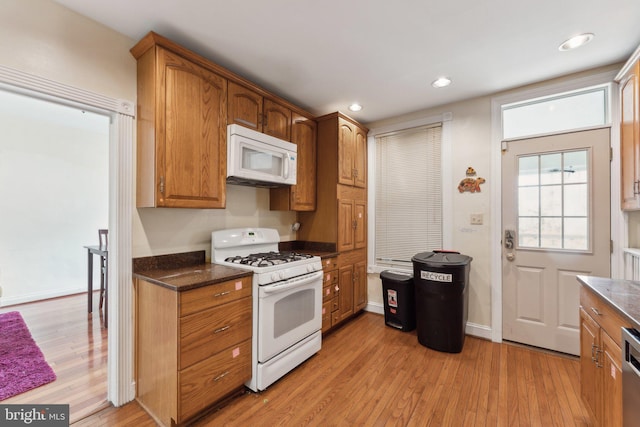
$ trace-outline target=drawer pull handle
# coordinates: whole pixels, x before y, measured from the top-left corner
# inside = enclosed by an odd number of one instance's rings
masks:
[[[595,307],[591,307],[591,309],[596,315],[601,316],[601,314]]]
[[[214,297],[219,297],[227,295],[231,293],[231,291],[225,291],[220,293],[214,294]]]
[[[596,351],[597,347],[595,344],[592,344],[591,353],[591,358],[592,362],[596,362],[595,353],[595,349]]]
[[[220,380],[225,377],[225,376],[229,374],[229,371],[227,371],[218,376],[214,378],[214,382],[216,382]]]
[[[214,332],[214,334],[216,334],[222,332],[223,332],[229,329],[231,327],[228,325],[226,326],[225,326],[221,328],[216,329]]]

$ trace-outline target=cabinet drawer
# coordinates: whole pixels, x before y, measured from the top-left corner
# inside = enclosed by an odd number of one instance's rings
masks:
[[[234,344],[252,338],[252,297],[246,297],[241,299],[187,316],[180,319],[180,350],[179,369],[183,369],[220,351]]]
[[[248,276],[240,279],[228,281],[216,284],[183,292],[180,293],[179,316],[183,316],[219,305],[251,295],[251,289],[252,277]]]
[[[333,301],[328,301],[323,303],[322,310],[322,332],[324,332],[329,329],[330,329],[332,325],[331,320],[332,308],[331,310],[332,302]]]
[[[251,340],[249,339],[236,346],[230,347],[215,355],[179,372],[178,376],[179,400],[179,424],[186,420],[241,386],[251,378]]]
[[[597,295],[583,286],[581,286],[580,295],[580,304],[583,308],[600,326],[614,341],[618,347],[622,347],[621,338],[621,328],[631,326],[628,322],[611,307]]]
[[[322,260],[322,266],[324,271],[326,271],[333,270],[338,268],[338,262],[337,257],[333,257],[331,258],[327,258]]]
[[[337,295],[339,287],[338,288],[337,281],[337,273],[335,283],[330,284],[323,287],[323,303],[332,299]]]
[[[338,278],[337,276],[338,270],[332,270],[330,271],[325,271],[323,278],[323,286],[326,286],[332,284],[337,284],[338,282]]]

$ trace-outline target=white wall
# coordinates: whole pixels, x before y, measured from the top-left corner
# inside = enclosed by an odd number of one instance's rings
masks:
[[[470,280],[469,311],[468,322],[485,327],[491,327],[491,289],[492,285],[491,268],[492,261],[490,241],[493,233],[492,228],[491,207],[493,203],[491,191],[491,102],[492,98],[514,92],[578,78],[607,71],[621,69],[622,63],[613,65],[523,87],[500,93],[464,101],[367,124],[368,128],[377,128],[436,115],[448,112],[452,112],[451,132],[453,159],[453,181],[443,191],[453,192],[453,244],[452,248],[472,257]],[[481,187],[482,193],[459,193],[456,188],[460,180],[465,177],[465,171],[468,166],[473,166],[478,175],[488,180]],[[369,302],[375,306],[382,306],[382,286],[378,275],[370,273],[368,282]],[[470,215],[481,212],[484,216],[484,224],[480,226],[468,224]]]
[[[95,114],[0,90],[0,127],[2,134],[0,141],[0,247],[0,285],[2,289],[2,305],[10,305],[86,291],[87,281],[87,251],[82,246],[98,244],[98,229],[108,227],[108,171],[109,117]],[[98,272],[99,268],[95,268],[95,279],[99,279]]]
[[[140,208],[134,216],[133,256],[138,257],[198,250],[206,250],[208,259],[210,255],[211,232],[220,229],[242,227],[265,227],[278,229],[282,241],[293,240],[297,237],[290,227],[296,220],[295,212],[269,211],[269,190],[231,185],[227,185],[227,209],[207,209]]]

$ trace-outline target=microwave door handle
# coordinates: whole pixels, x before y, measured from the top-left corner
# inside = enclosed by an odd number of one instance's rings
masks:
[[[289,152],[285,152],[285,156],[284,169],[284,177],[286,180],[289,176],[289,162],[290,157]]]

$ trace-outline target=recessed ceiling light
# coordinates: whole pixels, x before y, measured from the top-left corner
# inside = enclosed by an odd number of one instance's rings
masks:
[[[587,43],[593,39],[594,35],[593,33],[583,33],[570,38],[561,44],[558,49],[561,51],[565,51],[577,48]]]
[[[440,88],[445,87],[451,84],[452,81],[449,78],[445,77],[440,77],[431,83],[432,86],[436,88]]]
[[[356,112],[362,110],[363,107],[359,104],[357,103],[353,103],[348,107],[350,111]]]

